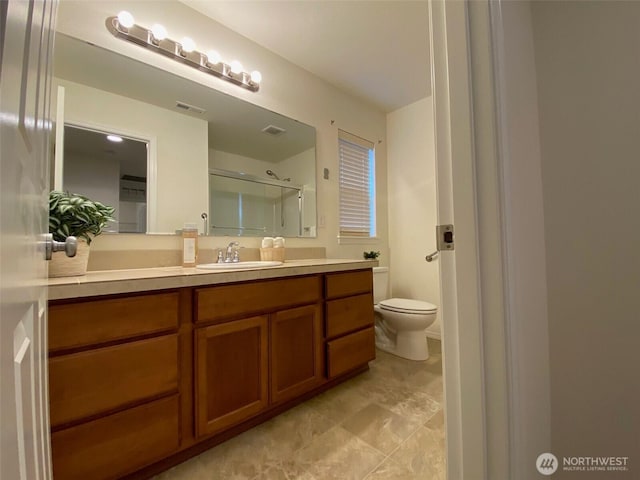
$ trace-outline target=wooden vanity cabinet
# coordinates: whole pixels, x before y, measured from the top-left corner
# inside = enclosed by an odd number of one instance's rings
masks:
[[[165,469],[267,419],[367,368],[367,362],[375,357],[373,320],[372,271],[368,269],[337,273],[317,274],[152,292],[52,301],[49,306],[49,368],[53,469],[56,480],[144,479]]]

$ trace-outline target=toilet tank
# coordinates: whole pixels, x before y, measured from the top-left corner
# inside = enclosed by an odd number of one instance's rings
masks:
[[[374,300],[374,304],[378,304],[379,302],[389,298],[389,271],[388,267],[373,267],[373,280]]]

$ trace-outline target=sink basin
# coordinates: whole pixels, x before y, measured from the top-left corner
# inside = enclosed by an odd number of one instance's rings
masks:
[[[283,262],[277,261],[242,261],[235,263],[214,263],[197,265],[196,268],[200,269],[211,270],[236,269],[251,268],[260,268],[277,266],[282,265]]]

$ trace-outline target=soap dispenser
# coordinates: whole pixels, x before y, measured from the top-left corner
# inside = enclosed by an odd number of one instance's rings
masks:
[[[195,267],[196,265],[198,245],[197,246],[198,234],[198,229],[195,223],[185,223],[182,230],[183,252],[183,260],[182,267]]]

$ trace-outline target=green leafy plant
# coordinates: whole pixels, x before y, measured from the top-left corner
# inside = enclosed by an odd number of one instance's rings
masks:
[[[377,259],[380,254],[380,252],[378,251],[372,251],[366,252],[366,250],[363,254],[364,259],[368,259],[373,260]]]
[[[69,236],[74,236],[86,240],[87,244],[91,243],[93,237],[101,234],[104,228],[109,222],[113,221],[114,208],[80,195],[57,191],[51,191],[49,195],[49,233],[53,234],[54,241],[64,241]]]

